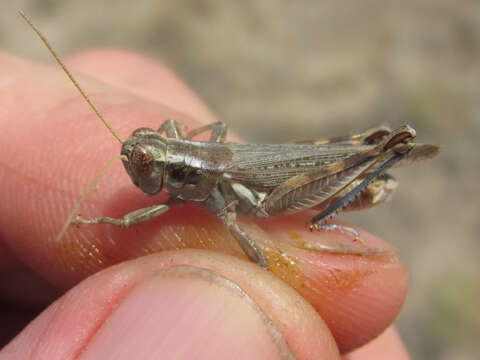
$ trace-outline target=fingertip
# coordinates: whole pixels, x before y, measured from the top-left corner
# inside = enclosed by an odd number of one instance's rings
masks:
[[[405,266],[397,257],[394,248],[383,240],[362,230],[358,230],[364,243],[354,242],[351,234],[337,231],[309,231],[305,224],[310,217],[307,213],[278,219],[260,220],[257,225],[261,230],[257,236],[268,241],[263,242],[270,250],[269,254],[275,260],[271,264],[271,271],[295,288],[306,299],[312,304],[325,321],[332,332],[341,351],[346,352],[363,345],[383,332],[394,320],[400,311],[405,300],[408,287],[408,274]]]
[[[187,250],[152,255],[111,267],[87,279],[69,292],[48,309],[4,349],[4,354],[11,358],[18,358],[25,353],[22,349],[29,348],[51,359],[75,358],[79,356],[101,358],[100,354],[117,354],[119,358],[131,358],[143,354],[176,354],[187,358],[200,354],[200,358],[217,358],[216,353],[227,356],[228,352],[251,355],[255,358],[290,358],[293,353],[299,358],[311,358],[319,356],[328,359],[338,359],[338,351],[329,331],[315,312],[297,293],[266,271],[248,263],[211,252]]]
[[[141,280],[117,306],[114,311],[89,343],[82,356],[86,358],[104,358],[109,356],[118,359],[128,359],[137,357],[152,358],[166,356],[178,359],[195,357],[201,359],[227,358],[270,359],[287,358],[293,355],[285,339],[279,330],[262,310],[238,285],[215,272],[197,267],[184,265],[158,271]],[[117,339],[125,339],[119,347]]]
[[[342,357],[343,360],[367,360],[385,359],[386,354],[388,354],[388,359],[395,360],[409,360],[410,356],[397,331],[393,326],[392,326],[387,329],[381,335],[362,347],[349,354]]]

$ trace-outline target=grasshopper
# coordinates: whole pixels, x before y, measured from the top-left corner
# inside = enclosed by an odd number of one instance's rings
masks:
[[[352,136],[322,139],[285,144],[248,144],[226,143],[227,125],[221,121],[186,132],[182,124],[174,120],[167,120],[156,130],[145,128],[136,129],[127,140],[123,141],[103,118],[40,32],[24,14],[20,13],[41,39],[84,98],[117,139],[122,143],[120,158],[134,185],[151,197],[165,189],[170,198],[162,203],[133,211],[120,218],[105,217],[86,219],[74,215],[78,207],[71,214],[58,238],[59,239],[70,222],[78,224],[111,224],[122,227],[128,227],[148,221],[165,213],[174,202],[193,201],[215,215],[223,222],[249,259],[264,268],[268,268],[268,262],[261,248],[237,223],[237,215],[266,217],[292,214],[314,208],[320,212],[310,220],[310,230],[335,230],[351,232],[358,241],[360,235],[352,228],[324,222],[341,211],[359,210],[371,207],[387,201],[397,186],[396,180],[385,172],[390,168],[413,163],[434,157],[439,149],[434,145],[415,143],[416,131],[407,124],[392,130],[384,125]],[[207,131],[211,133],[208,141],[193,141],[194,136]]]

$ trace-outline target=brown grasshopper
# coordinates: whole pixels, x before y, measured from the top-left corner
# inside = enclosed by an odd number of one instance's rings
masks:
[[[93,105],[44,37],[22,12],[24,18],[37,33],[85,99],[122,145],[120,158],[133,183],[149,196],[155,195],[165,189],[170,197],[166,202],[137,210],[127,214],[121,218],[104,217],[93,219],[74,218],[75,209],[60,234],[59,239],[72,219],[75,224],[98,224],[103,223],[127,227],[145,222],[165,213],[173,202],[193,201],[217,216],[227,227],[250,260],[268,269],[268,262],[262,250],[256,243],[236,222],[237,214],[264,217],[297,213],[309,209],[316,209],[321,212],[310,220],[310,229],[349,231],[359,240],[359,235],[354,229],[324,222],[340,211],[365,209],[387,201],[396,187],[397,181],[385,171],[390,168],[434,157],[439,152],[436,145],[415,144],[416,131],[407,125],[392,130],[385,126],[377,127],[356,135],[329,139],[306,141],[288,144],[248,144],[224,143],[228,129],[225,123],[219,122],[186,132],[176,120],[167,120],[158,129],[138,128],[125,142],[113,131]],[[210,141],[193,141],[192,137],[210,130]]]

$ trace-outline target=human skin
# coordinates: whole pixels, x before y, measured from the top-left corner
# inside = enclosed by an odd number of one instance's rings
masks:
[[[313,214],[308,212],[293,216],[268,219],[241,219],[247,229],[268,239],[260,244],[278,244],[278,249],[267,253],[272,271],[267,271],[247,261],[219,220],[195,205],[177,206],[156,220],[128,229],[117,229],[108,225],[71,227],[60,243],[54,239],[73,204],[102,167],[119,151],[119,145],[57,67],[43,65],[0,53],[0,122],[2,138],[0,145],[0,268],[4,275],[0,281],[3,301],[20,309],[51,304],[0,352],[0,359],[46,358],[50,359],[122,357],[155,358],[161,354],[174,354],[180,358],[211,358],[239,357],[264,359],[296,357],[300,359],[322,358],[331,359],[358,348],[344,357],[350,359],[384,358],[401,359],[409,358],[391,325],[407,294],[407,275],[404,265],[397,259],[392,246],[364,231],[360,236],[371,248],[384,250],[387,256],[363,256],[341,255],[302,249],[295,246],[295,242],[330,244],[340,241],[350,246],[348,235],[330,233],[310,233],[304,224]],[[99,50],[82,53],[68,60],[68,66],[115,130],[125,139],[137,127],[157,128],[167,118],[174,118],[192,128],[217,120],[206,106],[178,78],[162,65],[132,53],[110,50]],[[162,196],[147,199],[132,183],[118,162],[107,174],[82,209],[83,216],[119,215],[158,202]],[[10,305],[4,312],[13,329],[19,318],[31,320],[19,311],[12,317]],[[227,141],[240,141],[232,136]]]

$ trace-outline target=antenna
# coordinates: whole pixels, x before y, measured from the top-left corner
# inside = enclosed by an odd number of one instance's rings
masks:
[[[59,242],[62,238],[73,219],[83,203],[88,197],[103,176],[107,171],[117,160],[122,159],[122,155],[117,155],[106,164],[96,176],[92,182],[89,185],[80,199],[75,205],[73,209],[70,213],[62,228],[60,232],[56,237],[56,241]]]
[[[23,11],[19,11],[19,13],[40,38],[51,54],[55,59],[80,93],[83,98],[89,105],[100,119],[115,138],[121,143],[123,143],[123,141],[117,133],[113,129],[110,125],[105,119],[80,86],[68,69],[63,62],[56,53],[51,46],[48,41],[40,31],[31,21],[26,15]]]
[[[66,66],[53,49],[48,41],[36,26],[30,20],[23,11],[19,11],[19,13],[40,38],[41,40],[69,78],[85,100],[111,133],[120,143],[124,142],[105,119],[80,86]],[[60,232],[56,237],[56,241],[59,242],[62,238],[79,209],[82,204],[88,197],[102,177],[107,171],[117,160],[122,159],[122,155],[118,155],[109,161],[101,170],[89,185],[80,199],[75,205],[72,211],[71,211]]]

